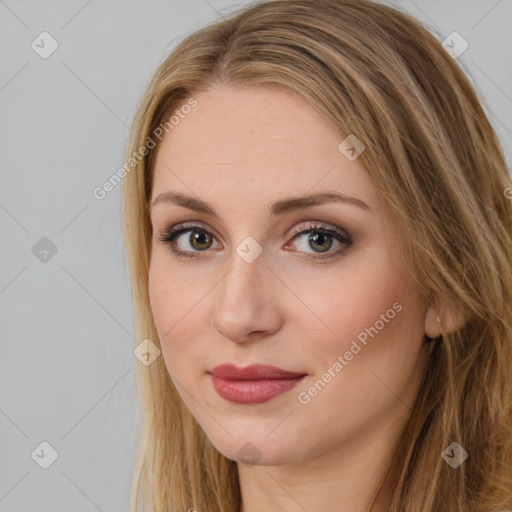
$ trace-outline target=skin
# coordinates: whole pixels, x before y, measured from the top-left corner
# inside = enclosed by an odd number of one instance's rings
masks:
[[[298,95],[269,87],[237,89],[221,85],[194,96],[199,104],[162,139],[155,163],[152,199],[167,191],[187,193],[210,203],[219,216],[193,212],[182,206],[160,201],[151,211],[153,233],[149,280],[150,300],[165,363],[181,397],[215,447],[225,456],[238,462],[243,512],[306,511],[343,510],[347,512],[366,512],[390,462],[391,451],[411,410],[430,349],[423,337],[437,335],[436,312],[427,306],[404,263],[396,241],[396,233],[388,208],[359,160],[349,161],[337,148],[345,136],[325,121],[323,117]],[[242,366],[257,362],[309,374],[297,387],[265,403],[249,405],[231,403],[217,394],[207,370],[226,362]],[[377,322],[397,301],[403,308],[354,356],[308,404],[299,403],[298,394],[309,389],[350,347],[359,334]],[[266,209],[276,200],[323,191],[337,191],[363,200],[371,210],[334,202],[270,217]],[[326,242],[308,243],[310,231],[294,239],[290,231],[295,227],[307,230],[311,221],[346,230],[353,241],[337,258],[311,260],[305,259],[323,254]],[[176,249],[199,255],[197,259],[181,260],[174,255],[169,244],[157,240],[160,233],[181,222],[193,222],[213,235],[210,243],[190,245],[190,230],[174,239]],[[248,264],[235,250],[247,236],[252,236],[264,250],[254,262]],[[254,465],[243,464],[239,451],[249,442],[257,447],[261,455]],[[386,479],[371,511],[385,511],[390,499],[390,485]],[[344,247],[332,237],[331,254]]]

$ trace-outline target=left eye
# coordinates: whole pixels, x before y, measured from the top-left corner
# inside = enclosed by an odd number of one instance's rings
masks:
[[[331,249],[334,241],[335,241],[339,244],[341,244],[340,240],[337,240],[334,235],[322,230],[311,230],[304,232],[293,238],[300,241],[299,248],[305,252],[309,252],[306,249],[314,247],[318,248],[318,252],[322,253],[326,252]]]
[[[306,259],[321,259],[335,256],[341,253],[352,244],[351,236],[345,231],[329,228],[323,225],[311,224],[305,229],[295,229],[291,242],[288,242],[285,247],[297,239],[301,241],[302,250],[298,252],[304,252],[310,256],[305,256]],[[188,225],[180,224],[161,234],[157,239],[161,242],[169,245],[173,253],[179,258],[194,258],[199,256],[196,252],[204,252],[212,247],[212,243],[216,240],[212,234],[200,226],[196,225]],[[179,241],[183,237],[189,247],[179,247]],[[333,242],[337,242],[341,250],[330,251],[333,245]],[[313,249],[313,253],[318,254],[313,256],[307,250],[308,247]]]
[[[304,257],[307,259],[323,259],[341,255],[352,243],[352,239],[349,233],[340,229],[329,228],[324,225],[310,224],[307,229],[299,228],[295,231],[292,241],[296,239],[302,240],[302,247],[305,249],[309,247],[319,247],[319,251],[313,250],[317,255],[310,256],[313,253],[304,252],[309,255]],[[338,244],[339,249],[334,251],[329,251],[333,244],[333,238]]]

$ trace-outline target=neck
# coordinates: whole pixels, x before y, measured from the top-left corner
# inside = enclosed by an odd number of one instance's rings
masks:
[[[306,510],[310,512],[318,512],[328,510],[342,510],[346,512],[388,512],[392,494],[391,461],[402,424],[396,421],[396,411],[389,415],[388,421],[373,425],[372,429],[363,430],[344,444],[327,450],[318,456],[288,464],[268,466],[249,466],[238,462],[239,477],[242,500],[241,512],[258,512],[262,510],[269,512]]]

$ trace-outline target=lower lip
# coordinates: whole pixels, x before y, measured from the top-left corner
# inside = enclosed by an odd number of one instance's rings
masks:
[[[232,402],[243,404],[250,404],[263,403],[268,401],[275,397],[284,393],[296,386],[306,375],[297,378],[279,379],[251,380],[240,381],[227,380],[216,377],[212,375],[213,385],[218,394],[223,398]]]

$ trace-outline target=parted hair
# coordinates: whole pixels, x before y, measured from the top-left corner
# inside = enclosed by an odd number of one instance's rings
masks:
[[[512,509],[512,188],[502,146],[462,65],[444,50],[435,30],[393,7],[367,0],[276,0],[249,4],[183,38],[157,68],[140,102],[131,129],[128,156],[139,152],[162,126],[177,108],[213,85],[245,87],[269,86],[299,94],[345,134],[353,134],[366,146],[359,158],[393,215],[410,272],[429,304],[455,304],[466,320],[461,327],[435,337],[419,392],[393,456],[393,494],[389,512],[495,512]],[[131,512],[240,512],[240,494],[237,464],[218,453],[182,401],[160,357],[148,366],[137,364],[139,404],[137,452],[131,495]],[[122,209],[125,246],[129,262],[137,343],[147,338],[160,345],[149,302],[148,281],[152,232],[148,207],[157,142],[126,174],[122,183]],[[440,454],[455,440],[469,455],[456,469],[445,462]]]

